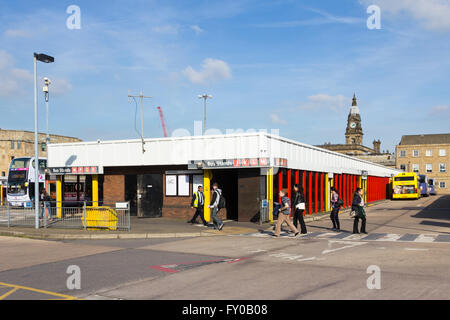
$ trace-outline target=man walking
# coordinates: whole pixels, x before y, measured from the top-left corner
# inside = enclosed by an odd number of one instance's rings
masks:
[[[218,184],[214,182],[213,187],[213,194],[211,202],[211,205],[208,207],[212,209],[212,218],[215,229],[216,228],[220,231],[223,227],[224,223],[218,218],[218,212],[219,212],[221,208],[219,205],[220,202],[222,197],[222,190],[218,188]]]
[[[289,198],[287,195],[286,191],[282,190],[281,190],[279,194],[281,198],[281,201],[282,207],[279,214],[276,226],[275,232],[272,236],[276,237],[280,237],[281,229],[283,222],[286,222],[292,231],[294,232],[294,236],[297,236],[299,233],[297,229],[292,223],[290,220],[289,216],[291,211],[291,203]]]
[[[198,186],[198,191],[194,192],[191,203],[191,208],[196,208],[195,214],[194,215],[191,220],[188,221],[188,223],[196,223],[197,217],[200,216],[204,226],[208,226],[208,223],[205,221],[204,216],[204,199],[203,188],[202,186]]]

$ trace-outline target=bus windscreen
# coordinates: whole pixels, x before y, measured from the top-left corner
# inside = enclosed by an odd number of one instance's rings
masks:
[[[407,176],[403,177],[396,177],[395,176],[394,181],[414,181],[415,179],[415,177],[413,176]]]

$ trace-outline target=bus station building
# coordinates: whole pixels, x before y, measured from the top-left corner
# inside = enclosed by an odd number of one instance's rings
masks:
[[[273,203],[279,201],[278,191],[285,188],[291,196],[294,183],[303,186],[306,200],[306,215],[330,211],[330,189],[333,185],[339,192],[345,207],[351,206],[352,194],[356,187],[362,187],[365,192],[364,202],[368,203],[390,198],[390,178],[401,171],[346,155],[263,132],[250,133],[160,138],[126,140],[78,142],[59,144],[50,144],[48,148],[48,174],[56,176],[57,201],[64,201],[64,180],[82,179],[90,185],[84,189],[90,192],[84,199],[91,199],[94,205],[116,202],[129,202],[132,214],[142,217],[168,217],[189,219],[193,213],[189,205],[198,185],[204,186],[206,220],[210,220],[209,202],[213,182],[218,183],[226,200],[226,208],[220,212],[222,218],[239,221],[273,221]]]

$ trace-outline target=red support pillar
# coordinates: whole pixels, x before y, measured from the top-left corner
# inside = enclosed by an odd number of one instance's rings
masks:
[[[344,181],[345,197],[345,206],[347,209],[348,205],[348,191],[349,187],[348,186],[348,174],[345,174],[344,177]]]
[[[306,183],[306,171],[302,171],[302,186],[304,190],[305,200],[306,202],[306,188],[307,190]],[[303,213],[304,217],[306,215],[306,211],[308,210],[304,210]]]
[[[323,212],[324,210],[324,200],[325,196],[324,185],[324,173],[320,173],[320,211]]]
[[[292,198],[292,185],[291,181],[292,175],[291,169],[288,169],[287,172],[287,186],[288,192],[288,196],[292,201],[291,196]]]
[[[312,173],[310,170],[308,173],[308,179],[309,183],[308,190],[308,214],[312,214]]]
[[[299,182],[299,170],[296,170],[295,173],[295,184],[297,184],[298,186]]]
[[[317,213],[318,211],[318,202],[319,196],[318,198],[319,190],[319,182],[318,177],[319,179],[319,173],[317,172],[314,173],[315,179],[315,188],[314,186],[315,192],[315,199],[314,212]]]

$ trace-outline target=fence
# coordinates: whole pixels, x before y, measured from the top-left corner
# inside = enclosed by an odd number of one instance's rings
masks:
[[[39,227],[50,228],[66,228],[90,230],[130,230],[130,206],[128,202],[106,203],[80,202],[61,202],[49,201],[47,202],[40,202],[39,215]],[[18,226],[31,227],[35,227],[35,213],[34,204],[30,204],[26,207],[13,203],[7,202],[5,205],[0,207],[0,225],[11,227]]]

